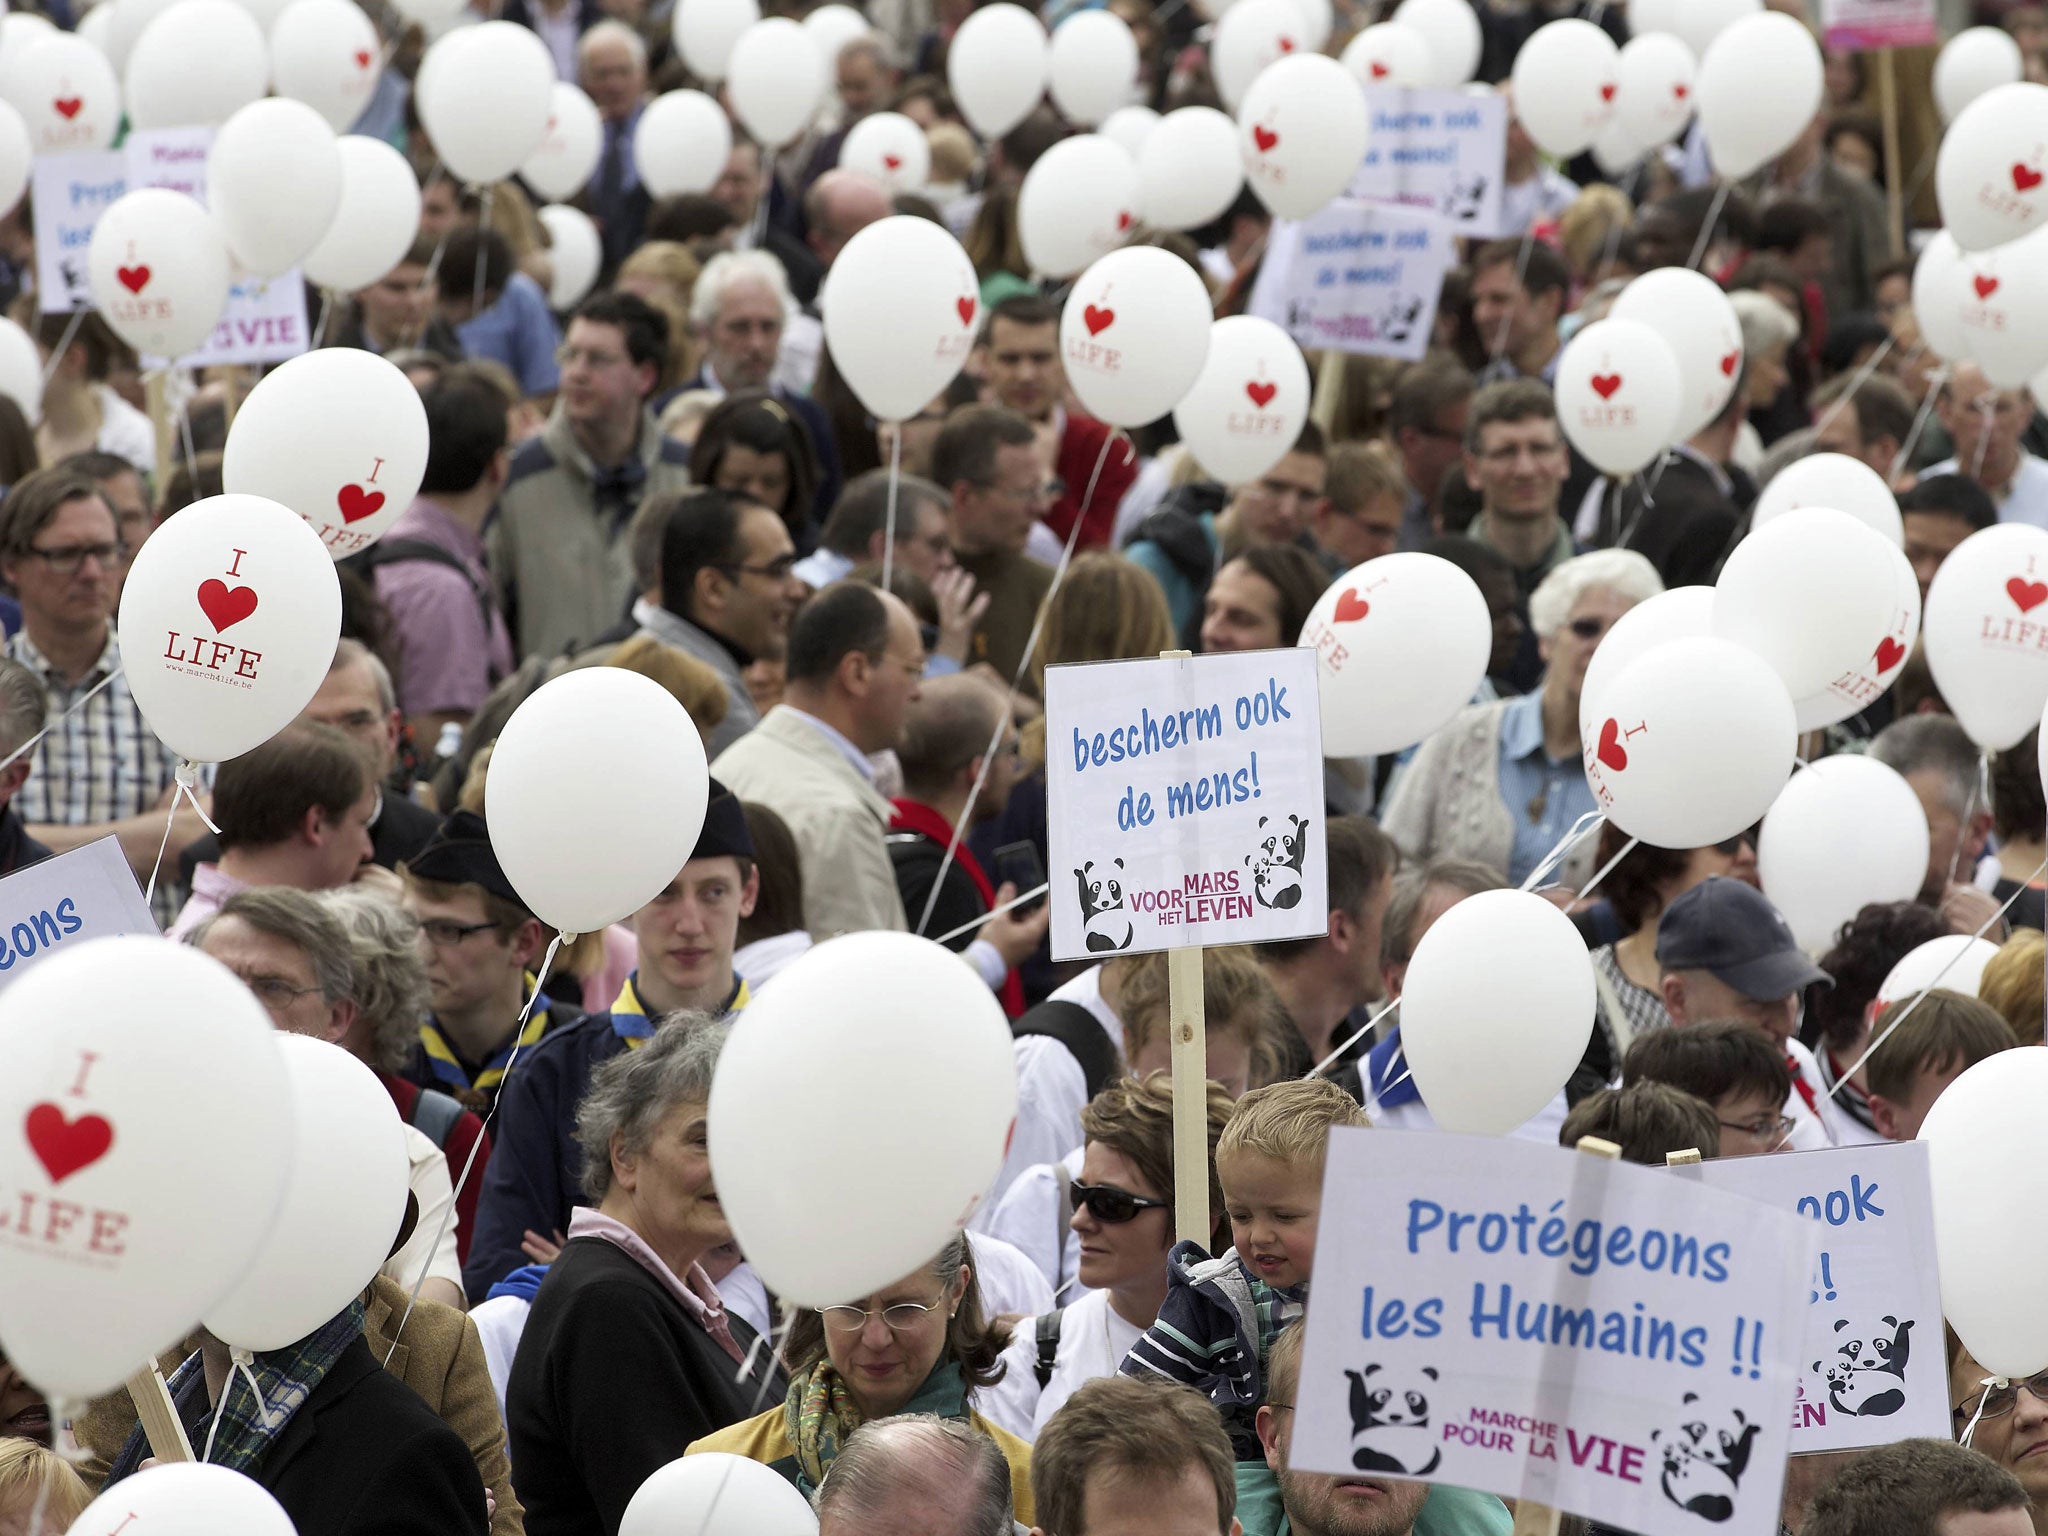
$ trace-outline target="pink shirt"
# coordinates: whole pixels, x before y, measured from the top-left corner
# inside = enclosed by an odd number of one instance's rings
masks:
[[[385,543],[400,540],[424,542],[448,551],[462,563],[462,572],[432,559],[399,560],[374,569],[377,592],[391,613],[405,662],[400,677],[400,706],[409,716],[441,712],[471,714],[482,704],[493,683],[513,669],[512,647],[487,566],[483,539],[430,499],[421,496],[385,533]]]

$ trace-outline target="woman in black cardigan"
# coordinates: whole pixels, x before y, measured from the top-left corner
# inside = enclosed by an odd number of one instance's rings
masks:
[[[576,1209],[564,1247],[535,1298],[507,1384],[507,1416],[515,1487],[524,1503],[528,1536],[615,1536],[628,1503],[647,1476],[683,1454],[687,1444],[783,1398],[787,1383],[749,1325],[726,1312],[698,1260],[730,1237],[710,1175],[705,1108],[725,1026],[698,1014],[666,1019],[644,1046],[613,1058],[598,1070],[578,1113],[578,1137],[586,1151],[585,1190],[595,1206]]]

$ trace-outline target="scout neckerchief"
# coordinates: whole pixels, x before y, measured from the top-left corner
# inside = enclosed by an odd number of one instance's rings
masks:
[[[540,1039],[552,1022],[544,1000],[537,1002],[531,1017],[517,1035],[503,1044],[472,1076],[471,1071],[431,1017],[421,1028],[420,1037],[427,1064],[438,1083],[469,1108],[480,1111],[496,1093],[515,1053],[524,1053]],[[524,979],[524,994],[531,996],[536,985],[536,976],[527,972]]]
[[[624,1041],[628,1049],[637,1049],[653,1036],[655,1026],[638,997],[636,989],[637,971],[627,978],[610,1012],[613,1029]],[[722,1018],[728,1018],[746,1006],[750,996],[744,979],[736,979],[733,989],[716,1013]]]

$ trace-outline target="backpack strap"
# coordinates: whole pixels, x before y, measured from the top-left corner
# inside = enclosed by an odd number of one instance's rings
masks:
[[[1042,1035],[1063,1044],[1083,1070],[1088,1098],[1093,1099],[1120,1071],[1119,1054],[1095,1015],[1083,1005],[1062,1000],[1046,1000],[1027,1010],[1013,1025],[1013,1038]]]
[[[1058,1308],[1038,1315],[1035,1327],[1035,1353],[1033,1373],[1041,1392],[1048,1386],[1056,1365],[1064,1308]]]
[[[464,1112],[462,1104],[452,1097],[431,1089],[422,1088],[415,1101],[409,1121],[439,1147],[445,1149],[447,1140]]]
[[[453,552],[428,540],[416,538],[386,538],[349,559],[348,563],[368,576],[377,569],[396,564],[423,561],[457,571],[470,588],[476,600],[487,642],[492,632],[493,595],[487,584],[479,584],[468,566]],[[494,683],[499,680],[494,674],[489,680]]]

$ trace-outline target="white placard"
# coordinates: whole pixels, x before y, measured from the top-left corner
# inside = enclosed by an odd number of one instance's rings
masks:
[[[1952,1433],[1927,1148],[1916,1141],[1712,1161],[1683,1171],[1707,1185],[1794,1211],[1818,1226],[1821,1240],[1807,1295],[1807,1333],[1791,1424],[1793,1453],[1857,1449],[1914,1437],[1946,1438]]]
[[[1781,1210],[1658,1170],[1504,1138],[1340,1128],[1331,1134],[1291,1462],[1305,1471],[1414,1477],[1533,1500],[1647,1536],[1775,1536],[1815,1234],[1812,1224]]]
[[[1305,349],[1326,349],[1418,360],[1429,347],[1445,272],[1456,263],[1456,241],[1450,227],[1433,213],[1339,198],[1303,222],[1276,221],[1269,235],[1267,254],[1253,288],[1248,311],[1281,326]]]
[[[1327,931],[1328,908],[1321,741],[1314,652],[1301,648],[1055,667],[1046,670],[1046,705],[1052,955],[1057,960],[1180,947],[1320,936]]]
[[[115,935],[155,935],[160,932],[116,838],[109,835],[0,879],[0,990],[5,988],[53,951],[78,947],[92,939]]]
[[[127,191],[126,160],[118,151],[95,151],[36,157],[32,164],[32,191],[35,238],[37,301],[42,313],[68,313],[91,306],[87,259],[92,232],[101,214]]]
[[[1351,197],[1425,207],[1442,215],[1460,236],[1490,238],[1504,235],[1502,207],[1507,114],[1505,99],[1493,93],[1367,88],[1366,97],[1370,113],[1368,149],[1347,191]]]
[[[1831,49],[1867,49],[1932,46],[1940,43],[1938,0],[1822,0],[1821,10],[1825,46]]]

